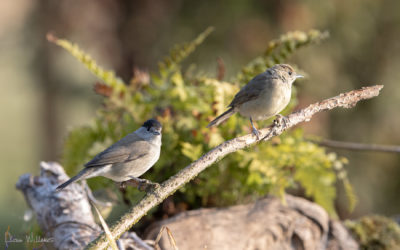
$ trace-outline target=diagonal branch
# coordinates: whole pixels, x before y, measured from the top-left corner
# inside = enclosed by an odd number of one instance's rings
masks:
[[[147,214],[150,209],[156,206],[169,196],[218,160],[231,153],[249,146],[258,142],[254,135],[250,134],[235,138],[225,142],[214,148],[167,180],[162,183],[160,187],[151,192],[146,194],[143,199],[118,221],[111,229],[111,233],[116,239],[130,228],[145,215]],[[285,130],[305,121],[309,121],[313,115],[319,112],[332,109],[337,107],[350,108],[355,106],[358,101],[372,98],[379,95],[379,91],[383,88],[383,85],[376,85],[340,94],[339,96],[333,97],[311,105],[303,109],[290,114],[285,121],[285,126],[275,123],[269,127],[260,130],[260,138],[267,140],[274,136],[279,135]],[[106,237],[103,233],[88,247],[92,249],[105,249],[108,245]]]

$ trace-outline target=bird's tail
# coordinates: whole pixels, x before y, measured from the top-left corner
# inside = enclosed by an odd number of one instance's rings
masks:
[[[59,191],[63,189],[70,184],[79,180],[84,179],[88,176],[95,171],[95,168],[91,167],[87,168],[85,168],[81,171],[75,176],[71,178],[67,181],[60,185],[56,188],[56,191]]]
[[[220,124],[226,120],[236,112],[232,106],[231,108],[216,118],[208,124],[207,128],[208,128],[219,125]]]

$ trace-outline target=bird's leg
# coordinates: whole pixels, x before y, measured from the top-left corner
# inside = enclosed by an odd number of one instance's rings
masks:
[[[252,128],[252,132],[257,138],[257,140],[259,140],[259,136],[260,134],[258,130],[256,129],[254,125],[251,117],[250,116],[250,120]]]
[[[138,186],[138,190],[141,191],[149,192],[152,189],[158,188],[160,185],[157,183],[152,182],[146,179],[141,179],[133,176],[129,176],[130,180],[126,181],[128,183],[134,183],[137,188]]]
[[[119,183],[119,191],[121,192],[123,201],[126,205],[130,206],[131,204],[130,200],[127,197],[127,192],[126,188],[128,183],[127,181],[124,181]]]

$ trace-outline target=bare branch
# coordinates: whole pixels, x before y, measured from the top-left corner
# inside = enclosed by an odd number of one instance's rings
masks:
[[[225,142],[214,148],[200,158],[183,169],[175,175],[171,177],[163,183],[151,193],[146,194],[144,198],[126,214],[111,228],[111,232],[114,238],[117,238],[130,228],[152,208],[159,204],[165,199],[181,187],[194,178],[200,173],[218,160],[231,153],[249,146],[256,143],[257,139],[254,135],[250,134],[244,136],[238,137]],[[274,136],[279,135],[285,130],[298,124],[305,121],[309,121],[313,115],[319,112],[332,109],[337,107],[350,108],[355,106],[358,101],[372,98],[379,95],[379,91],[383,88],[382,84],[369,87],[365,87],[361,89],[340,94],[339,96],[333,97],[311,105],[303,109],[290,114],[285,122],[285,127],[281,124],[275,124],[269,127],[260,130],[260,138],[270,139]],[[108,244],[106,237],[102,233],[88,248],[97,249],[105,249]]]
[[[400,146],[390,145],[368,144],[359,143],[351,142],[338,141],[332,140],[327,140],[325,139],[320,141],[318,140],[310,140],[313,142],[325,147],[353,150],[360,151],[376,151],[383,152],[396,153],[400,153]]]

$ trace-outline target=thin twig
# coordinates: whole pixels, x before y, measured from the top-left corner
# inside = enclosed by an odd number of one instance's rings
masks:
[[[218,57],[217,60],[217,66],[218,64],[217,71],[217,80],[222,81],[224,79],[226,68],[225,70],[225,65],[223,59],[220,57]]]
[[[323,140],[309,140],[311,141],[325,147],[337,148],[342,149],[352,150],[363,151],[374,151],[383,152],[396,153],[400,153],[400,146],[390,145],[368,144],[349,142],[330,140],[325,139]]]
[[[165,229],[164,225],[163,228],[162,226],[155,240],[154,245],[155,249],[158,250],[160,249],[159,245],[158,245],[160,240],[161,240],[162,233],[163,233]]]
[[[178,248],[174,237],[173,236],[173,235],[171,231],[168,227],[165,227],[167,231],[168,236],[170,244],[173,248],[174,250],[178,250]]]
[[[187,183],[208,167],[215,163],[218,160],[231,153],[249,146],[258,142],[257,138],[252,134],[248,134],[240,137],[235,138],[225,142],[214,148],[194,162],[189,165],[176,174],[165,181],[157,188],[145,195],[143,199],[126,214],[111,228],[111,232],[115,240],[130,228],[145,215],[147,214],[150,209],[158,205],[165,199]],[[260,138],[267,140],[274,136],[279,135],[285,130],[298,124],[305,121],[309,121],[313,115],[319,112],[332,109],[338,107],[350,108],[355,106],[358,101],[372,98],[379,95],[379,91],[383,88],[382,84],[369,87],[365,87],[361,89],[343,93],[338,96],[330,98],[314,104],[312,104],[305,108],[289,115],[284,124],[273,124],[272,126],[259,130],[260,134]],[[103,233],[88,247],[92,249],[105,249],[108,244],[106,237]]]
[[[113,238],[113,237],[108,226],[100,212],[97,208],[94,203],[91,202],[91,204],[95,211],[99,219],[103,229],[107,237],[109,244],[113,250],[118,250],[118,248],[117,244]]]

